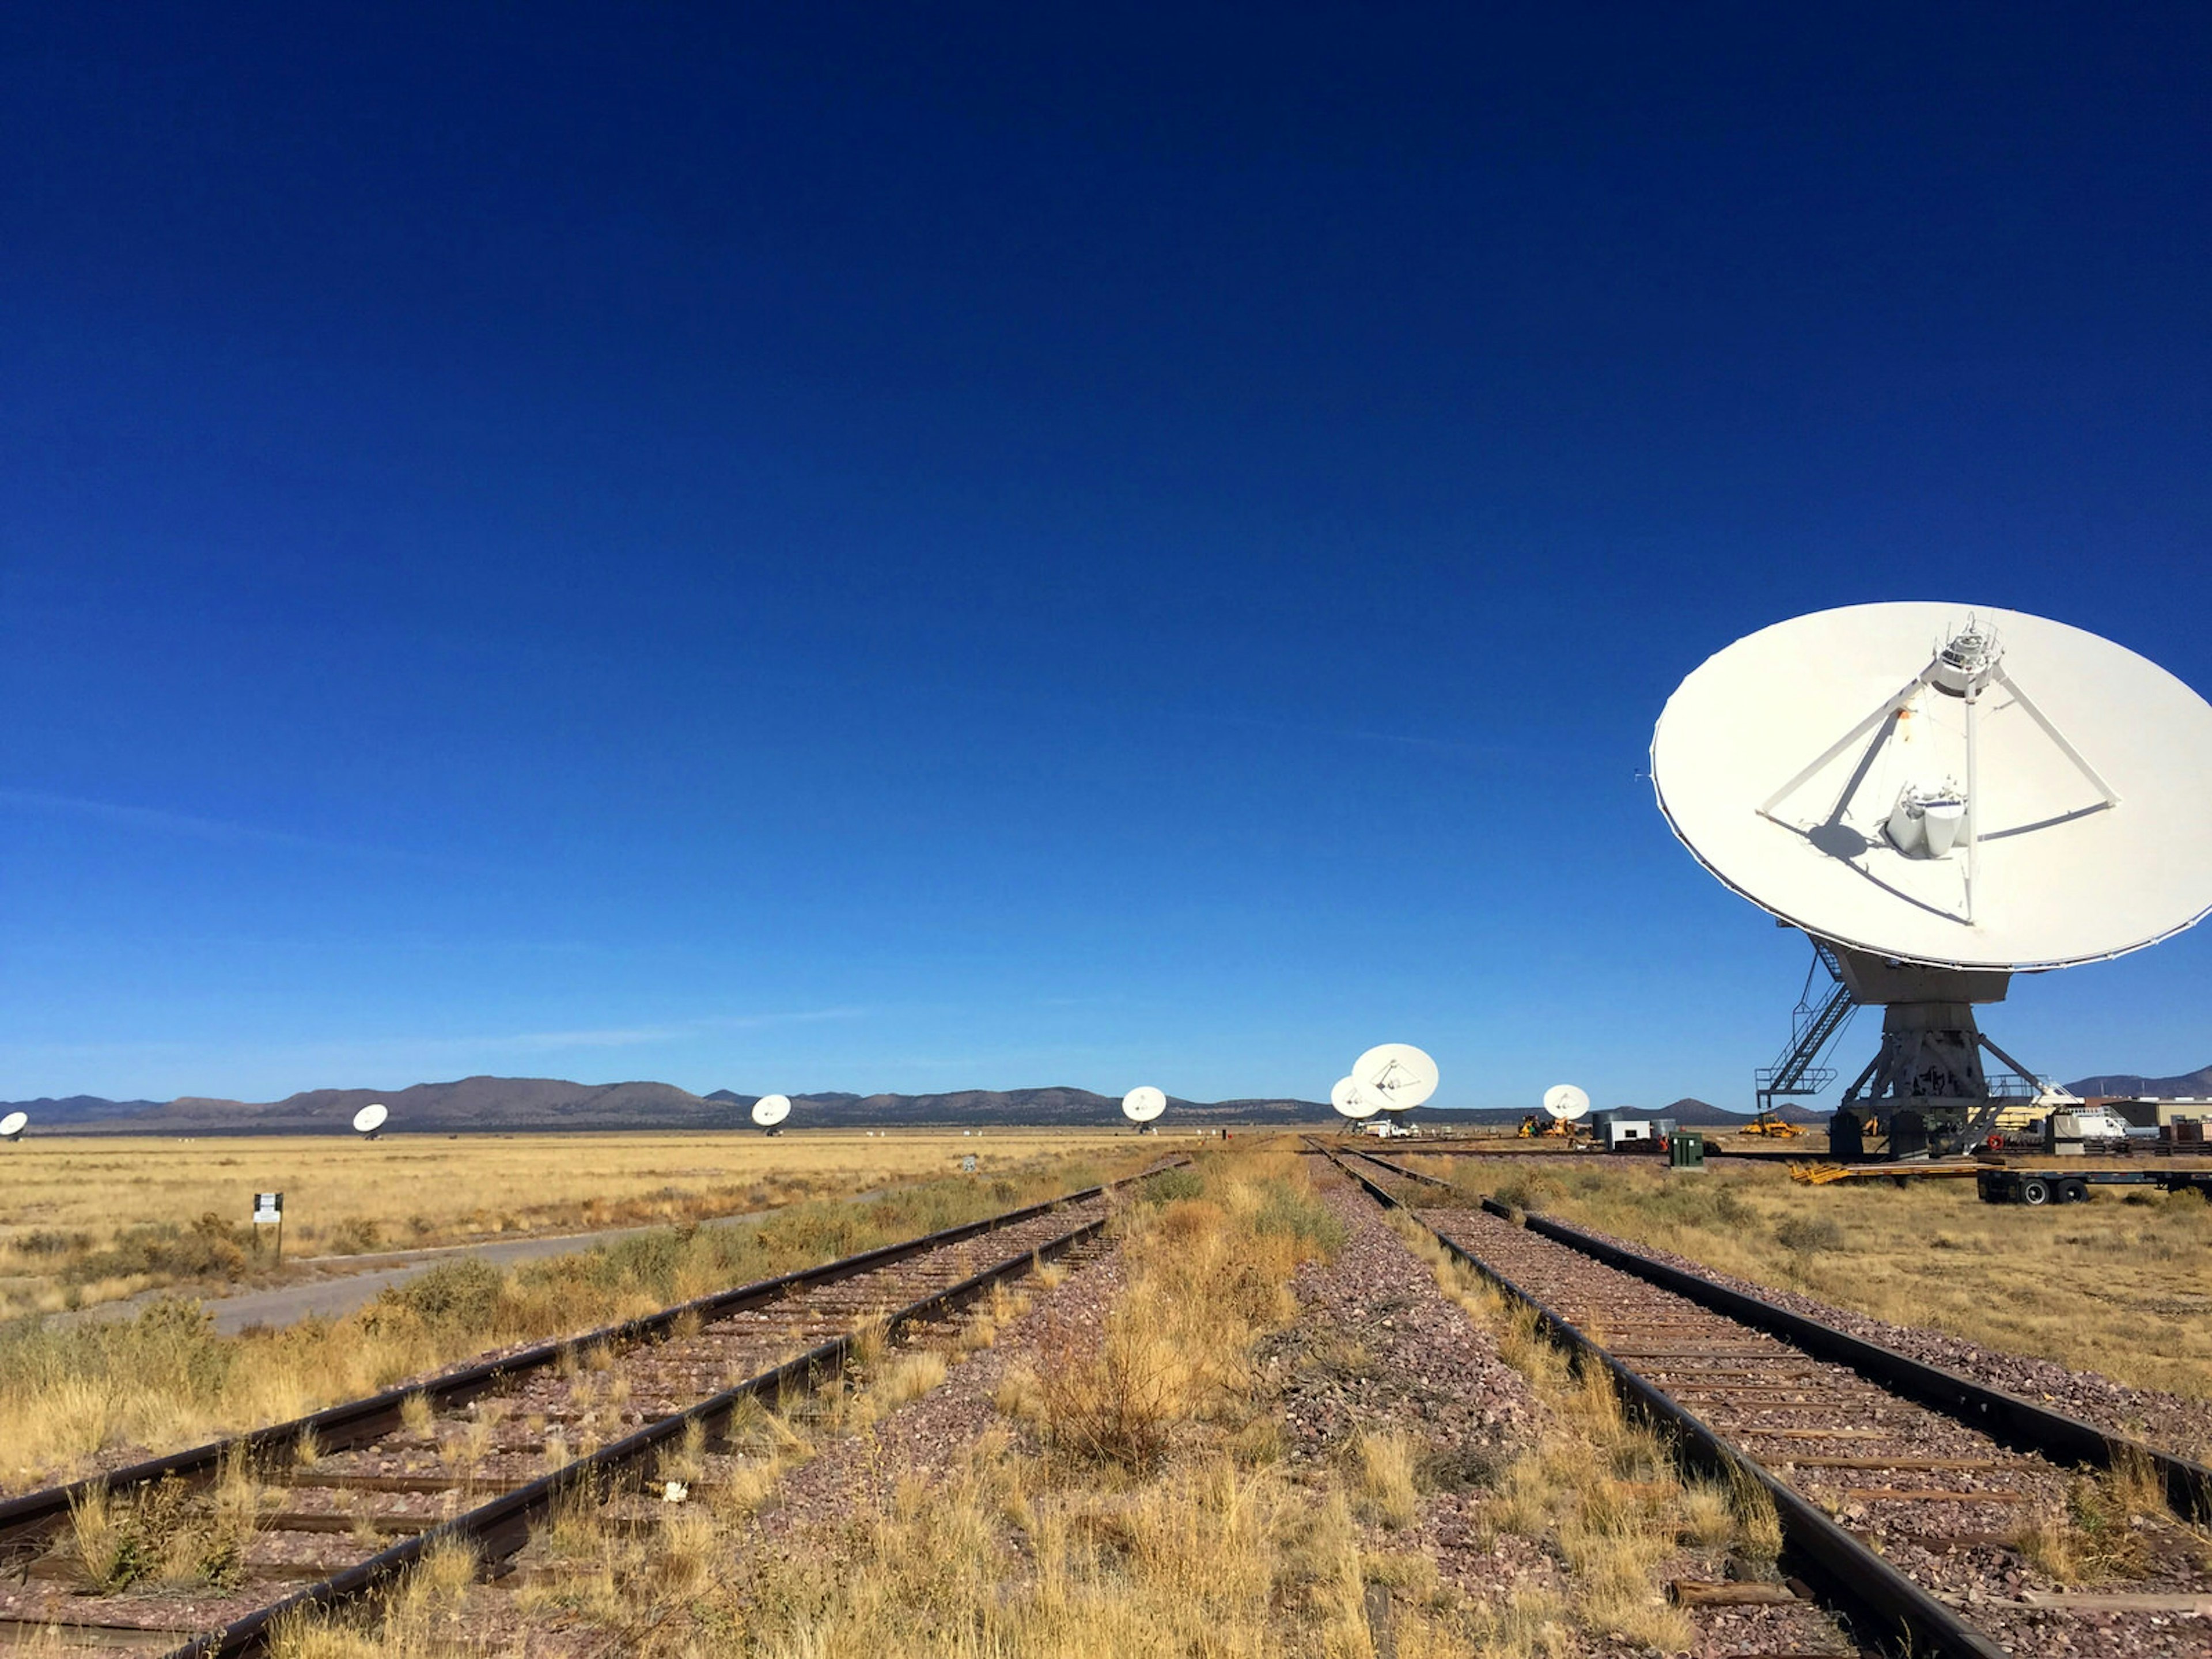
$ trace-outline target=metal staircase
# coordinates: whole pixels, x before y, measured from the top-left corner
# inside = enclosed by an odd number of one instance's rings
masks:
[[[1842,970],[1831,946],[1816,937],[1811,940],[1815,957],[1792,1016],[1793,1037],[1774,1066],[1756,1072],[1756,1091],[1760,1113],[1771,1112],[1777,1097],[1814,1097],[1835,1080],[1835,1070],[1819,1062],[1847,1023],[1856,1006],[1842,980]],[[1825,987],[1818,986],[1818,975],[1825,968],[1831,981]]]

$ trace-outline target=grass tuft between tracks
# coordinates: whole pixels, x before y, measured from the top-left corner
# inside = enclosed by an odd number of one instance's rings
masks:
[[[387,1291],[376,1302],[345,1317],[222,1337],[196,1302],[160,1301],[129,1322],[51,1326],[27,1318],[0,1326],[0,1496],[127,1461],[123,1455],[154,1455],[258,1424],[286,1420],[508,1344],[539,1340],[644,1314],[681,1300],[970,1220],[1098,1182],[1098,1164],[1053,1159],[987,1181],[952,1178],[898,1189],[873,1202],[811,1202],[732,1226],[666,1228],[585,1252],[497,1269],[470,1260],[442,1265]],[[1152,1156],[1149,1148],[1123,1160],[1132,1169]]]

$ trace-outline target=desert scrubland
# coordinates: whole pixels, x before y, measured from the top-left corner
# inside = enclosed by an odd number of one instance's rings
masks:
[[[1014,1130],[964,1136],[958,1132],[796,1132],[774,1137],[744,1132],[422,1136],[160,1139],[33,1137],[0,1150],[0,1317],[84,1307],[169,1285],[207,1292],[271,1280],[274,1239],[248,1221],[254,1192],[285,1194],[284,1256],[293,1272],[317,1272],[313,1258],[478,1242],[489,1238],[701,1221],[809,1199],[840,1197],[951,1171],[970,1152],[986,1174],[1028,1166],[1033,1159],[1128,1147],[1127,1133]]]
[[[318,1409],[504,1345],[586,1330],[736,1285],[966,1221],[1133,1170],[1159,1156],[1164,1139],[1043,1133],[964,1138],[957,1133],[882,1138],[542,1137],[533,1143],[459,1140],[416,1147],[327,1144],[283,1149],[237,1141],[164,1150],[204,1154],[210,1171],[294,1158],[364,1216],[428,1214],[439,1227],[463,1229],[478,1214],[620,1225],[651,1218],[659,1204],[749,1208],[779,1192],[790,1200],[764,1217],[718,1227],[696,1225],[696,1215],[582,1251],[500,1268],[467,1259],[440,1264],[342,1318],[218,1336],[193,1297],[166,1295],[131,1320],[66,1322],[26,1314],[0,1326],[0,1490],[15,1491]],[[188,1188],[149,1169],[145,1178],[172,1206],[188,1205]],[[808,1189],[890,1188],[871,1200],[799,1196]],[[593,1207],[601,1171],[632,1195]],[[660,1194],[682,1170],[701,1185],[690,1199]],[[975,1175],[948,1173],[969,1152],[980,1161]],[[477,1186],[506,1195],[502,1203],[477,1204]],[[410,1154],[394,1172],[389,1152]]]

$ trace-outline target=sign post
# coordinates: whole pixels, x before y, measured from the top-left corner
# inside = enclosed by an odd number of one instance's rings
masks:
[[[273,1224],[276,1230],[275,1238],[275,1266],[282,1266],[283,1194],[280,1192],[256,1194],[252,1221],[257,1226]]]

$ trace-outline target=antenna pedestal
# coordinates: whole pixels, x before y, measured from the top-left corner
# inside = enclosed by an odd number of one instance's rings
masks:
[[[2018,1090],[1993,1086],[1982,1057],[1984,1050],[2026,1081],[2027,1072],[1978,1030],[1974,1006],[2003,1000],[2008,988],[2009,971],[1945,968],[1893,962],[1850,947],[1833,946],[1843,981],[1855,1002],[1884,1007],[1881,1050],[1845,1092],[1839,1110],[1860,1123],[1869,1110],[1888,1119],[1892,1155],[1955,1152],[1984,1135],[2001,1108]],[[1838,1123],[1836,1135],[1847,1139],[1851,1133]]]

